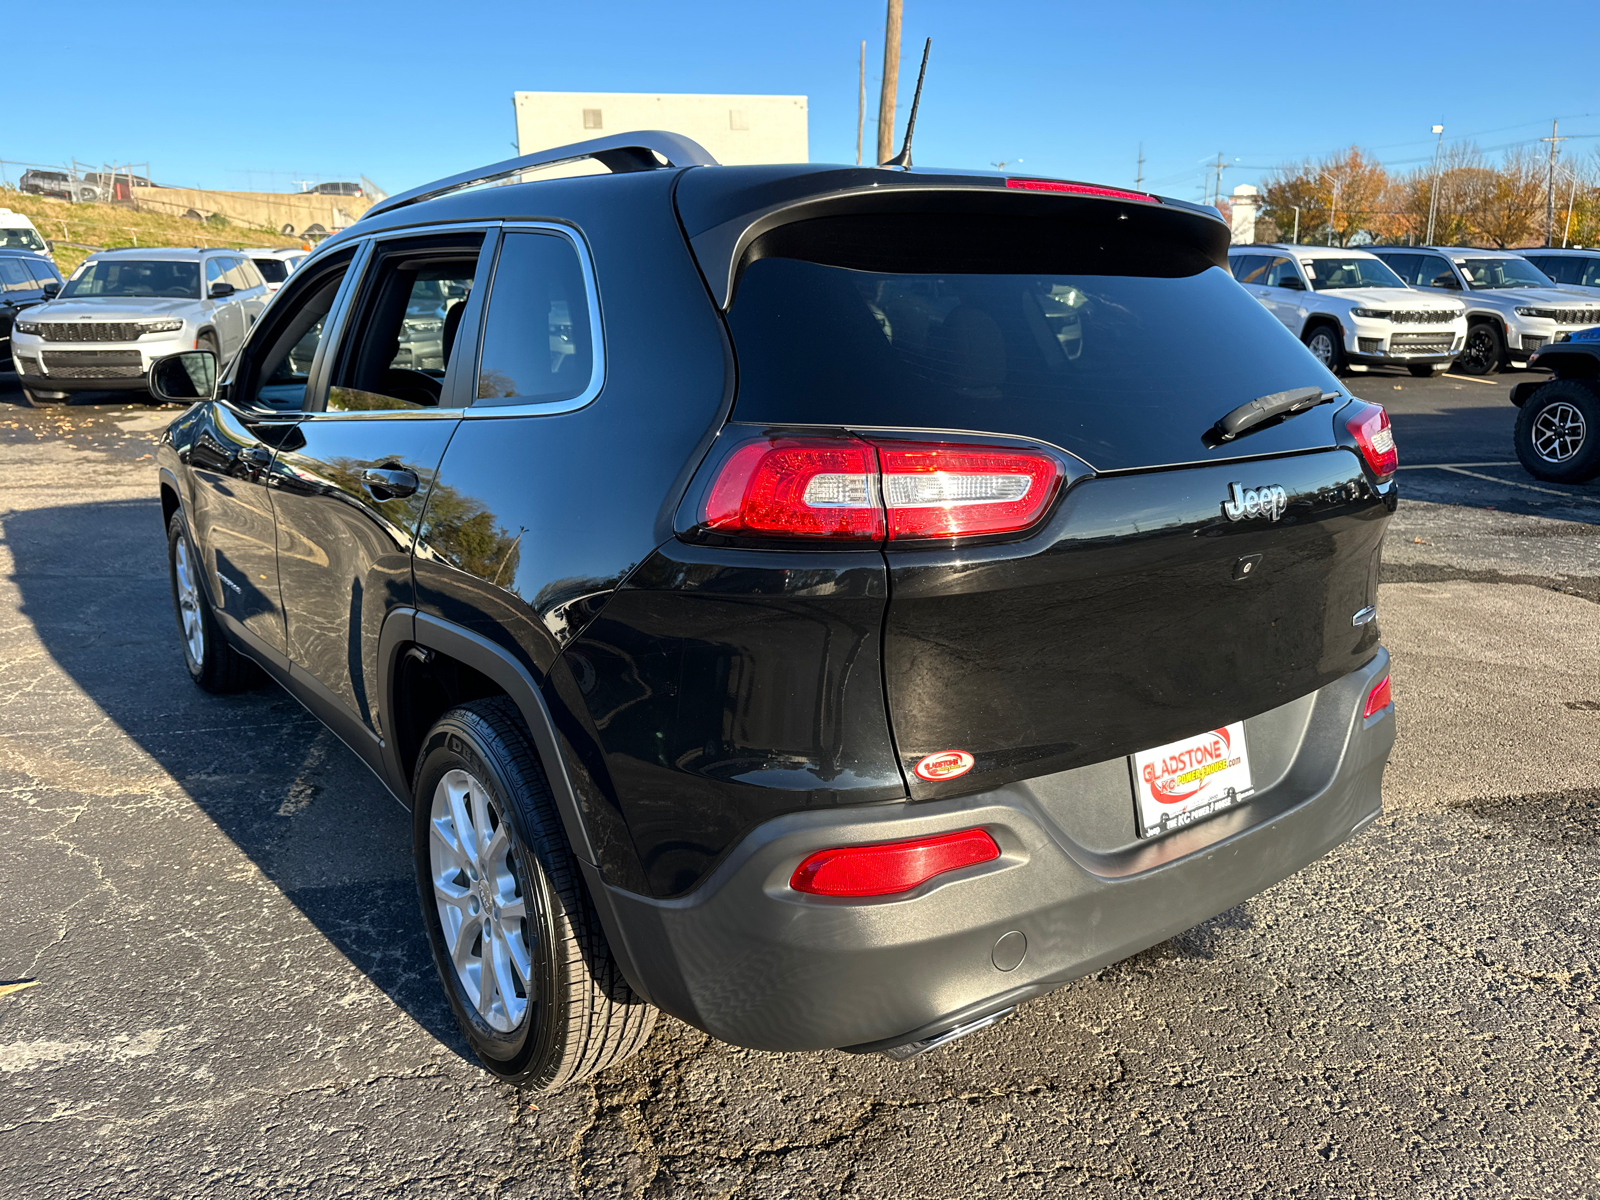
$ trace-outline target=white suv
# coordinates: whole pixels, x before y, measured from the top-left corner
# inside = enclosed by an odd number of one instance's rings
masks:
[[[1347,366],[1391,365],[1407,367],[1413,375],[1424,376],[1446,369],[1465,343],[1467,326],[1461,302],[1427,295],[1409,287],[1376,256],[1360,250],[1280,244],[1235,246],[1229,249],[1230,266],[1236,279],[1306,344],[1315,356],[1336,373]]]
[[[1566,333],[1600,323],[1600,301],[1559,286],[1518,253],[1459,247],[1377,247],[1373,250],[1405,280],[1433,295],[1459,294],[1467,307],[1469,330],[1466,346],[1458,361],[1458,368],[1471,375],[1489,375],[1509,363],[1524,363],[1534,350]]]
[[[13,325],[12,354],[25,396],[33,403],[64,400],[72,391],[144,389],[148,366],[157,358],[183,350],[210,349],[225,363],[232,358],[270,295],[259,271],[241,252],[194,249],[141,249],[96,252],[73,272],[57,299],[33,308]]]

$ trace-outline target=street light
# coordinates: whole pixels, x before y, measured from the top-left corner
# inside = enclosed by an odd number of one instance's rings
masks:
[[[1432,133],[1438,136],[1433,175],[1433,183],[1430,189],[1430,209],[1425,244],[1431,246],[1433,242],[1439,180],[1439,173],[1442,148],[1442,136],[1444,128],[1442,124],[1434,124],[1431,129]]]
[[[1331,247],[1334,228],[1334,223],[1336,215],[1337,201],[1339,190],[1342,185],[1342,180],[1332,177],[1327,171],[1320,171],[1319,174],[1322,178],[1330,180],[1332,201],[1330,211],[1328,239],[1327,244]]]

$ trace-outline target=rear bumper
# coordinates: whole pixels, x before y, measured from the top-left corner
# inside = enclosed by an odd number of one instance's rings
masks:
[[[1361,669],[1246,726],[1252,758],[1275,762],[1249,802],[1163,838],[1102,851],[1086,847],[1066,830],[1091,828],[1070,811],[1072,792],[1019,783],[960,799],[886,804],[793,814],[757,826],[694,893],[664,902],[607,886],[593,868],[584,868],[613,947],[634,987],[664,1010],[731,1043],[767,1050],[882,1049],[938,1034],[1043,993],[1170,937],[1245,900],[1330,851],[1379,814],[1382,773],[1394,740],[1393,709],[1363,719],[1365,696],[1389,669],[1382,650]],[[818,848],[922,836],[976,826],[987,828],[1003,851],[999,860],[938,877],[908,895],[849,902],[803,895],[786,886],[796,864]],[[995,965],[996,943],[1015,931],[1027,939],[1024,959],[1008,971]]]

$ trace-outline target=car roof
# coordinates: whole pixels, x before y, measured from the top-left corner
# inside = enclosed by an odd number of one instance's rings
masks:
[[[161,261],[186,261],[216,254],[238,254],[243,252],[226,248],[212,248],[152,247],[150,248],[115,248],[94,252],[89,258],[96,259],[123,257]]]
[[[1600,255],[1600,247],[1567,247],[1563,248],[1551,247],[1537,247],[1517,252],[1524,256],[1532,254],[1560,256],[1567,255],[1576,255],[1591,256]]]
[[[1236,252],[1268,250],[1284,254],[1296,255],[1302,258],[1331,258],[1370,254],[1368,247],[1332,247],[1283,243],[1253,243],[1233,245],[1229,247],[1229,254]]]
[[[1480,257],[1521,257],[1529,251],[1517,250],[1505,250],[1468,246],[1396,246],[1375,247],[1377,253],[1413,253],[1426,252],[1449,256],[1468,254]]]

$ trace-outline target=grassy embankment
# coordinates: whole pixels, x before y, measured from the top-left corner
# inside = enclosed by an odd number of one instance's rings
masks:
[[[60,199],[41,197],[6,188],[0,189],[0,206],[29,216],[43,237],[55,243],[54,259],[65,276],[93,251],[63,244],[73,242],[103,247],[219,247],[234,248],[303,245],[299,239],[286,237],[275,231],[223,222],[201,221],[136,210],[118,205],[95,203],[76,204]]]

